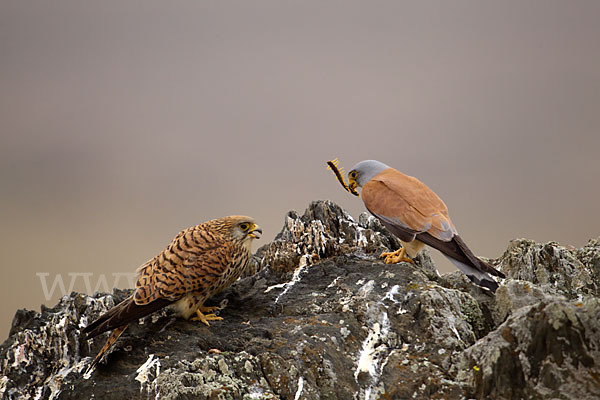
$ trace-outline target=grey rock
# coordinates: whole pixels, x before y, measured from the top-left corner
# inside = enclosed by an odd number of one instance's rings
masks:
[[[540,244],[524,239],[510,241],[508,248],[499,261],[500,269],[506,274],[507,278],[529,281],[549,291],[556,291],[571,299],[584,295],[598,296],[600,292],[597,282],[597,272],[591,264],[595,262],[594,251],[597,247],[587,248],[587,257],[584,250],[579,255],[590,262],[586,265],[577,258],[578,252],[570,250],[554,242]]]
[[[600,317],[600,299],[590,298],[582,303],[563,300],[544,299],[534,305],[520,308],[494,331],[461,354],[459,361],[455,368],[458,379],[468,384],[467,396],[479,398],[526,399],[600,399],[600,383],[598,379],[599,368],[597,362],[600,358],[598,321]]]
[[[385,265],[378,257],[381,251],[395,250],[400,245],[375,218],[363,213],[356,221],[340,207],[328,201],[313,202],[302,216],[292,211],[286,215],[283,230],[274,240],[256,251],[252,273],[212,300],[213,304],[227,304],[221,315],[225,318],[208,326],[174,317],[170,310],[163,310],[130,325],[112,351],[88,378],[82,374],[106,339],[105,334],[89,342],[81,338],[80,329],[131,293],[126,290],[92,296],[76,293],[63,297],[56,307],[38,312],[18,310],[9,337],[0,347],[0,394],[3,398],[76,399],[82,398],[265,399],[546,398],[591,398],[600,395],[597,366],[600,329],[597,264],[600,252],[597,239],[580,250],[522,240],[512,242],[502,258],[490,261],[509,276],[494,295],[472,284],[459,271],[440,276],[426,251],[411,264]]]
[[[599,282],[600,275],[600,237],[595,239],[590,239],[588,242],[583,248],[576,250],[575,255],[585,266],[587,268],[591,270],[593,274],[594,281],[597,287],[600,287],[600,280]]]
[[[387,232],[381,224],[373,217],[361,216],[358,223],[343,209],[330,201],[313,201],[303,215],[299,216],[294,210],[286,213],[283,230],[276,236],[274,241],[258,249],[255,258],[259,265],[258,270],[268,267],[274,271],[282,273],[288,273],[294,271],[297,267],[315,264],[321,259],[349,253],[353,250],[359,250],[363,253],[368,254],[385,250],[394,250],[400,247],[398,240]]]
[[[555,290],[546,288],[545,289],[528,281],[516,280],[510,280],[500,287],[496,293],[495,304],[495,321],[502,322],[510,315],[519,309],[528,306],[544,301],[566,299]]]

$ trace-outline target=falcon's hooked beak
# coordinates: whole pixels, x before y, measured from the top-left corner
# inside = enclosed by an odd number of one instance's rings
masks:
[[[348,185],[350,193],[354,194],[355,196],[359,196],[359,194],[356,190],[356,188],[358,185],[357,181],[354,178],[350,177],[348,179]]]
[[[255,239],[259,239],[260,238],[262,233],[262,229],[256,224],[253,224],[249,230],[248,231],[248,236],[249,236]]]

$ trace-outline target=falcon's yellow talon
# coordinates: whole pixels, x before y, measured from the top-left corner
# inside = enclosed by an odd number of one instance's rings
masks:
[[[214,321],[223,320],[223,318],[218,316],[214,314],[214,311],[220,310],[221,308],[217,306],[213,306],[209,307],[200,307],[196,312],[196,316],[191,318],[192,321],[200,321],[210,327],[209,321]],[[203,314],[203,310],[205,312],[209,312],[209,314]]]
[[[385,252],[381,253],[380,258],[385,258],[384,262],[387,264],[395,264],[401,262],[406,262],[414,264],[414,261],[406,256],[406,251],[403,247],[393,252]]]

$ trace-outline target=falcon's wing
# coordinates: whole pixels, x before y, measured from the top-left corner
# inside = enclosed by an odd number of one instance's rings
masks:
[[[448,215],[447,207],[439,197],[424,184],[417,179],[390,168],[377,175],[364,185],[361,195],[367,209],[383,221],[385,225],[393,231],[401,240],[410,241],[414,239],[416,234],[425,232],[442,241],[449,241],[457,233]]]
[[[368,210],[381,220],[386,227],[402,241],[409,242],[416,239],[439,250],[445,255],[474,282],[493,291],[497,290],[498,284],[487,274],[491,274],[504,278],[504,274],[478,258],[469,249],[459,236],[448,215],[447,207],[439,197],[425,185],[417,179],[390,168],[377,175],[364,185],[361,195]]]
[[[95,321],[84,328],[83,332],[90,338],[106,331],[120,327],[147,315],[178,300],[190,292],[199,293],[209,293],[211,284],[218,275],[223,265],[227,263],[228,256],[231,252],[231,243],[221,236],[208,231],[201,225],[181,231],[173,240],[169,246],[158,255],[138,268],[138,278],[133,295],[108,311]]]
[[[136,304],[141,305],[147,304],[161,298],[176,301],[189,292],[207,292],[214,279],[218,277],[224,266],[227,265],[233,251],[232,247],[233,243],[222,236],[205,229],[203,225],[199,225],[180,232],[173,240],[169,246],[154,258],[137,269],[138,276],[134,298]]]

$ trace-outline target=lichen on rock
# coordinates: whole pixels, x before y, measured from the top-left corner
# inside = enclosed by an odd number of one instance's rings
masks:
[[[256,256],[260,269],[267,267],[276,272],[285,273],[292,272],[302,265],[312,265],[323,259],[360,250],[366,254],[399,248],[399,241],[387,232],[376,218],[361,214],[358,223],[343,209],[330,201],[316,201],[311,203],[303,215],[299,215],[295,211],[291,211],[286,214],[283,229],[275,238],[273,242],[263,246],[257,251]]]
[[[461,354],[459,361],[454,368],[458,379],[468,383],[468,396],[479,398],[544,398],[585,399],[598,398],[600,394],[600,385],[597,380],[598,367],[596,360],[600,359],[598,320],[600,316],[600,300],[591,297],[580,305],[571,301],[551,299],[544,299],[534,305],[523,307],[517,310],[502,324],[494,331]]]
[[[555,290],[569,298],[576,298],[581,295],[589,295],[596,296],[600,294],[598,284],[594,278],[597,274],[592,265],[592,256],[588,256],[590,263],[586,265],[577,258],[580,254],[585,256],[585,252],[574,252],[554,242],[539,244],[530,240],[518,239],[510,242],[508,248],[500,260],[500,269],[510,278],[528,281],[550,290]]]

